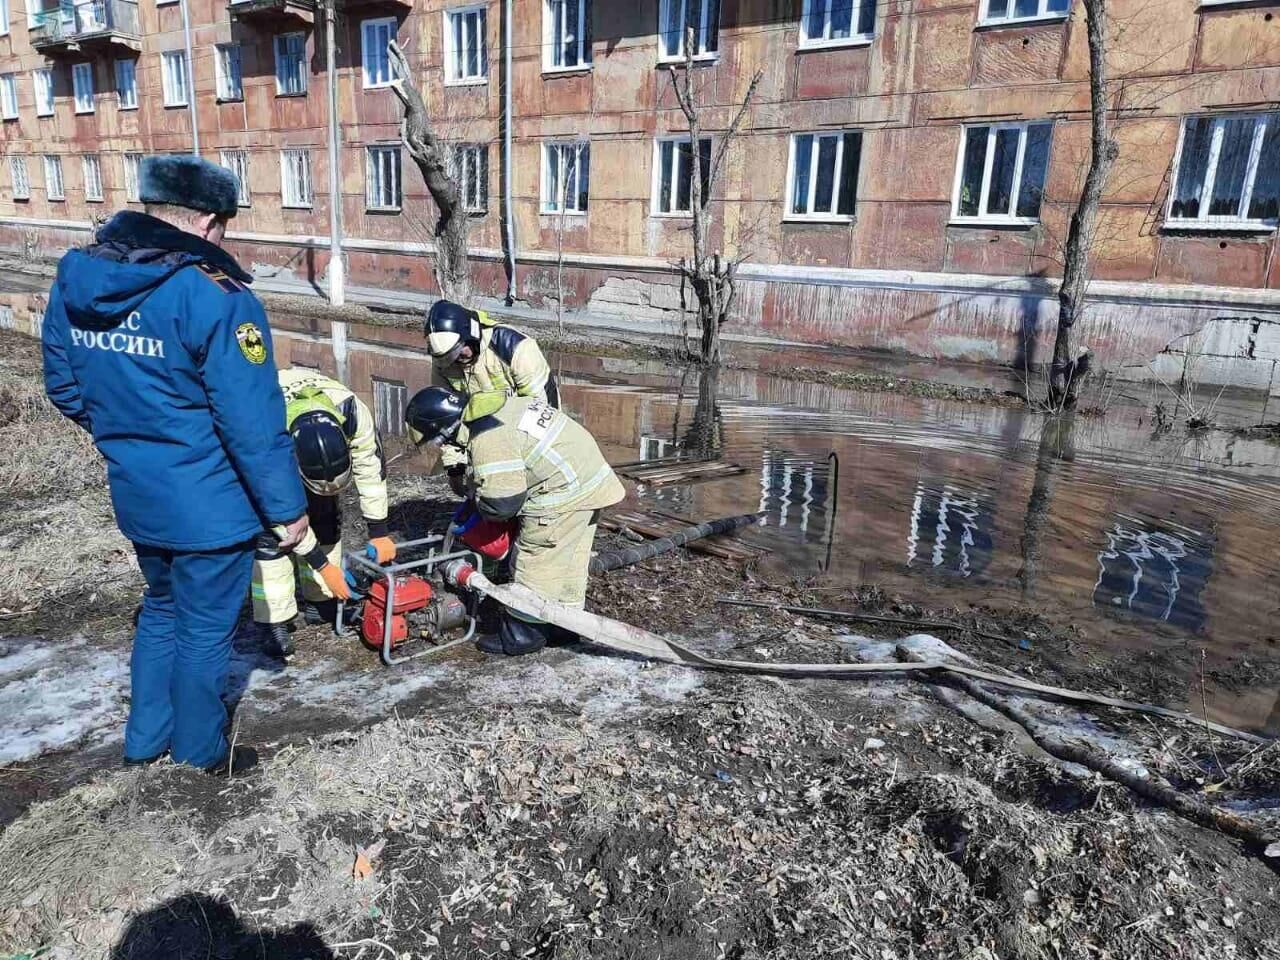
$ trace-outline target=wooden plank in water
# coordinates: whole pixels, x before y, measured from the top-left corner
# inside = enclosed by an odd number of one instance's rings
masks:
[[[746,469],[737,464],[711,461],[691,465],[660,468],[650,471],[622,471],[624,476],[649,486],[657,486],[680,483],[692,483],[744,474]]]

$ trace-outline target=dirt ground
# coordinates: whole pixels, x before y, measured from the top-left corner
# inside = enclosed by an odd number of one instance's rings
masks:
[[[245,779],[219,779],[163,763],[140,771],[115,768],[111,746],[76,745],[53,756],[0,768],[1,793],[18,796],[0,838],[0,957],[99,958],[805,958],[1052,960],[1095,958],[1280,958],[1279,877],[1260,853],[1137,801],[1128,791],[1049,758],[999,717],[955,692],[904,679],[787,681],[640,663],[582,643],[509,662],[461,648],[444,662],[386,672],[367,650],[309,627],[283,677],[323,685],[308,710],[250,684],[244,702],[266,704],[237,733],[264,747],[265,764]],[[6,563],[0,581],[0,634],[121,649],[141,584],[126,543],[115,533],[97,454],[39,398],[37,353],[27,340],[0,336],[0,530]],[[704,556],[678,553],[592,579],[590,608],[734,659],[827,662],[880,658],[911,629],[798,618],[772,609],[722,608],[711,599],[724,594],[901,616],[961,619],[971,628],[944,636],[954,649],[1027,676],[1116,693],[1117,680],[1074,662],[1070,631],[1022,611],[927,611],[869,585],[794,581]],[[1241,745],[1192,727],[1042,704],[1035,709],[1197,796],[1280,822],[1256,806],[1280,793],[1276,748]],[[436,527],[451,505],[438,482],[398,469],[392,478],[393,526],[409,534]],[[323,703],[417,678],[423,689],[358,722]],[[1037,637],[1032,651],[1011,649],[974,631]]]

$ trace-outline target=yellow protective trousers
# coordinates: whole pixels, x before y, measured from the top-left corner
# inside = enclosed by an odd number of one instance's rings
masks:
[[[591,553],[599,517],[600,510],[578,510],[555,516],[539,517],[523,517],[513,553],[514,581],[566,606],[580,609],[584,606]],[[520,619],[532,619],[521,615]]]
[[[253,619],[256,623],[287,623],[298,614],[296,595],[299,580],[305,600],[314,603],[333,599],[332,593],[305,560],[280,550],[279,540],[269,530],[258,537],[255,546],[251,591]],[[318,496],[308,492],[308,513],[312,529],[329,563],[342,566],[341,513],[338,498]]]

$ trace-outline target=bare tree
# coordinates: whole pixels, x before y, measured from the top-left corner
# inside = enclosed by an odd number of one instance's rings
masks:
[[[421,93],[412,81],[409,65],[404,53],[396,42],[391,41],[388,51],[394,77],[391,87],[405,110],[400,129],[402,141],[419,169],[439,214],[431,230],[435,253],[435,272],[441,296],[451,300],[466,303],[471,293],[468,235],[469,222],[461,187],[456,177],[451,159],[451,147],[440,139]]]
[[[1084,309],[1091,270],[1091,256],[1099,219],[1101,198],[1109,172],[1119,153],[1108,114],[1106,63],[1107,0],[1083,0],[1087,22],[1087,36],[1090,66],[1090,162],[1078,203],[1072,215],[1064,255],[1064,271],[1059,293],[1059,315],[1049,382],[1049,405],[1057,411],[1075,407],[1081,382],[1088,369],[1088,352],[1076,354],[1073,333],[1075,325]]]
[[[694,30],[688,26],[685,38],[685,60],[682,74],[673,64],[667,67],[678,103],[689,125],[691,164],[690,198],[692,219],[693,256],[691,260],[681,259],[680,268],[685,279],[691,285],[697,302],[701,360],[714,365],[720,358],[720,331],[731,310],[735,294],[735,273],[744,256],[740,251],[738,259],[725,258],[721,250],[711,250],[710,233],[715,219],[707,205],[719,182],[729,146],[740,128],[763,75],[763,70],[757,70],[750,82],[742,102],[731,122],[723,133],[706,169],[700,147],[702,129],[698,99],[695,91]]]

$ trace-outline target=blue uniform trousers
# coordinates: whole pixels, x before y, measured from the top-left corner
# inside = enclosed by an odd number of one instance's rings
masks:
[[[222,697],[228,673],[232,642],[252,571],[253,542],[248,542],[227,548],[203,552],[181,552],[135,544],[140,567],[149,587],[139,620],[131,658],[131,706],[125,734],[125,758],[142,760],[170,751],[173,761],[205,768],[222,760],[229,748],[224,734],[228,716]]]

